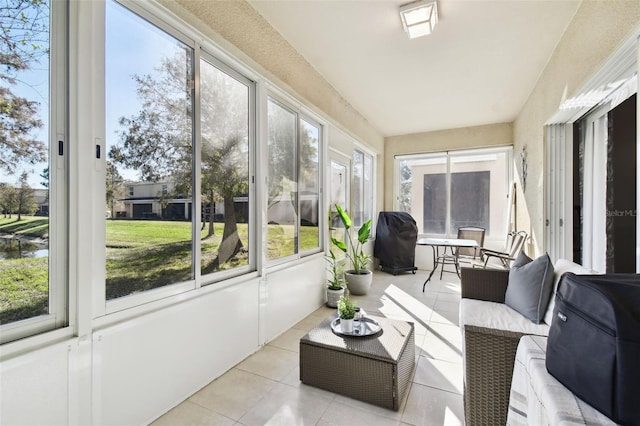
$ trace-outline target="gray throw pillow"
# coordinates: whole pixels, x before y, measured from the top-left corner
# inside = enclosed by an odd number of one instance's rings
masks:
[[[554,268],[548,254],[541,256],[534,260],[530,259],[527,255],[521,252],[514,262],[510,270],[509,275],[508,283],[505,296],[505,304],[535,323],[540,323],[543,318],[550,299],[553,288]]]

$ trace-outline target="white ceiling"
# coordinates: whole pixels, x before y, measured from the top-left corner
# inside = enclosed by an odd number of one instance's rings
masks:
[[[328,81],[385,136],[514,121],[579,5],[580,0],[438,0],[439,22],[432,35],[411,40],[404,33],[398,12],[399,6],[408,2],[400,0],[359,1],[353,0],[301,0],[293,1],[249,0],[254,8]]]

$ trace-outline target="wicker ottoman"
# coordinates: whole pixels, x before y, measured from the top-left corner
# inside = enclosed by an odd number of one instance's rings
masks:
[[[415,363],[415,340],[413,323],[394,320],[378,317],[372,317],[382,326],[382,331],[375,335],[364,337],[345,337],[334,334],[330,325],[335,316],[331,316],[300,339],[300,379],[303,383],[394,410],[398,410],[403,397],[409,386]]]

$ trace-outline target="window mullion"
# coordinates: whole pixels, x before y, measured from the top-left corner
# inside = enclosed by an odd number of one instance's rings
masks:
[[[50,110],[49,171],[49,285],[50,294],[49,312],[54,315],[57,327],[67,325],[69,316],[68,286],[67,267],[67,234],[68,226],[66,182],[67,170],[67,159],[69,146],[67,122],[67,92],[66,88],[67,74],[67,4],[63,2],[51,2],[50,49],[51,54],[50,65],[50,94],[51,106]]]
[[[200,227],[202,218],[201,174],[202,153],[201,152],[202,143],[201,132],[201,76],[200,72],[201,48],[197,43],[192,53],[193,57],[192,73],[193,85],[192,95],[193,115],[192,119],[193,127],[193,151],[192,158],[193,162],[192,189],[192,247],[193,253],[192,260],[193,276],[195,280],[195,288],[201,287],[201,237]]]
[[[294,144],[294,157],[295,159],[293,172],[296,184],[295,188],[296,206],[295,225],[294,229],[295,235],[295,252],[299,257],[300,249],[300,230],[301,220],[300,213],[301,215],[300,204],[300,189],[301,185],[300,178],[300,166],[301,158],[300,160],[301,133],[300,116],[297,112],[295,113],[296,119],[296,140]]]
[[[449,235],[451,227],[451,204],[452,200],[451,193],[452,184],[451,183],[451,157],[449,151],[446,154],[446,203],[445,226],[445,235]]]

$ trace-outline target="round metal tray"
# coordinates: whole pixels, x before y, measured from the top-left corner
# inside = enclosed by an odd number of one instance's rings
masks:
[[[353,322],[353,332],[342,332],[339,318],[334,319],[331,323],[331,327],[333,332],[339,335],[353,337],[359,337],[370,336],[375,334],[381,331],[381,327],[378,322],[368,317],[364,317],[359,320]]]

